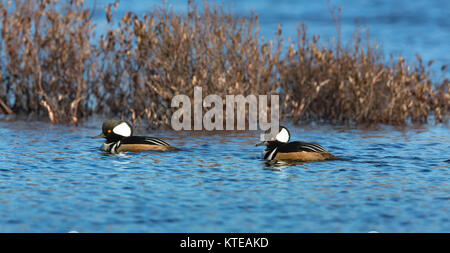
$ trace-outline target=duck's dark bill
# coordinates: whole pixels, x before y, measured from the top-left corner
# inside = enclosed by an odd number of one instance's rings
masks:
[[[267,146],[268,142],[269,141],[264,141],[262,142],[258,143],[254,146]]]
[[[93,136],[92,138],[105,138],[106,137],[102,132],[101,134],[97,136]]]

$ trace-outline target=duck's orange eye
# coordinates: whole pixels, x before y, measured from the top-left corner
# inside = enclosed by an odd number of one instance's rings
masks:
[[[108,134],[112,132],[111,131],[109,128],[107,131]]]

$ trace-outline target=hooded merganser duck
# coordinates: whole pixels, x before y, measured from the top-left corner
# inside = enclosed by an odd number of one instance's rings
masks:
[[[92,138],[106,138],[106,140],[102,147],[104,151],[114,154],[125,152],[137,152],[154,150],[163,151],[168,151],[179,150],[166,142],[158,138],[145,136],[133,136],[133,131],[131,126],[128,122],[121,120],[111,119],[104,122],[102,126],[102,133],[99,135]]]
[[[299,141],[289,142],[290,138],[290,133],[286,127],[280,126],[280,130],[278,134],[273,138],[269,141],[265,141],[256,145],[258,146],[265,145],[266,147],[263,154],[265,160],[272,161],[298,161],[307,162],[340,159],[330,153],[319,144],[302,142]]]

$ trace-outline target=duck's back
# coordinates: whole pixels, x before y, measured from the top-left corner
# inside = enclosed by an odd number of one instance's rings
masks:
[[[170,146],[170,144],[169,144],[163,140],[155,137],[143,136],[131,136],[121,140],[121,143],[124,144],[140,144],[153,145]]]
[[[329,153],[327,150],[320,145],[315,143],[310,143],[298,141],[294,141],[294,142],[285,143],[278,146],[278,152],[284,153],[301,152],[312,152],[325,153],[323,152]]]

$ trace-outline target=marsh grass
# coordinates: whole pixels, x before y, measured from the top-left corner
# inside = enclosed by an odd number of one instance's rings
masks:
[[[290,45],[289,51],[284,66],[280,68],[281,79],[280,83],[285,94],[283,110],[295,121],[324,120],[333,122],[376,123],[403,124],[409,121],[416,123],[426,123],[431,113],[436,120],[442,122],[450,107],[449,83],[447,79],[441,83],[433,83],[427,68],[431,66],[432,61],[425,66],[419,55],[416,68],[410,65],[402,58],[395,59],[391,56],[389,64],[385,64],[382,54],[376,45],[371,45],[370,40],[366,39],[367,44],[363,46],[360,31],[355,32],[354,40],[347,47],[327,48],[315,37],[308,39],[305,26],[301,25],[298,30],[298,43]]]
[[[338,30],[338,39],[328,47],[316,36],[309,37],[305,24],[299,25],[297,40],[284,44],[281,25],[272,41],[261,40],[257,15],[237,16],[219,6],[204,5],[202,9],[191,3],[186,13],[178,13],[164,4],[143,15],[128,12],[122,17],[116,18],[117,2],[105,6],[108,27],[98,36],[94,33],[95,23],[92,19],[92,10],[81,0],[59,3],[54,0],[38,1],[18,0],[0,4],[1,33],[0,38],[0,112],[10,114],[23,114],[49,118],[52,123],[78,122],[89,115],[96,114],[131,119],[134,123],[143,121],[154,127],[169,126],[172,113],[177,109],[170,107],[172,97],[178,94],[192,95],[194,86],[203,87],[203,95],[216,94],[225,98],[226,94],[280,94],[282,117],[296,121],[324,121],[338,123],[377,123],[404,124],[408,122],[426,122],[431,117],[442,122],[450,109],[449,81],[445,80],[440,83],[433,82],[428,69],[432,63],[423,63],[419,55],[415,67],[401,58],[385,61],[376,44],[372,45],[368,37],[363,45],[362,32],[356,31],[352,43],[343,47],[340,36],[339,9],[330,8]]]

